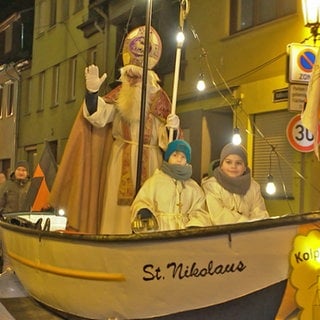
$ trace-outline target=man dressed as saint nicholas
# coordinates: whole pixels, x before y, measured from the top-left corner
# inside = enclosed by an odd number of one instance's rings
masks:
[[[69,229],[82,232],[109,234],[131,234],[130,213],[130,207],[135,195],[139,137],[144,43],[145,27],[141,26],[130,32],[125,39],[123,49],[123,66],[120,70],[120,78],[121,84],[103,97],[98,96],[99,89],[106,78],[106,74],[100,76],[98,66],[90,65],[85,69],[86,89],[86,96],[70,134],[50,196],[50,203],[53,207],[66,209]],[[150,36],[147,78],[147,83],[141,176],[142,183],[160,166],[168,143],[168,129],[179,130],[179,118],[174,114],[170,114],[171,103],[167,95],[160,86],[157,74],[152,70],[160,59],[162,48],[161,40],[155,29],[151,28]]]

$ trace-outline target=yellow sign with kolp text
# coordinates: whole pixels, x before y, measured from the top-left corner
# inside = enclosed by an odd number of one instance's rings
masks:
[[[293,247],[290,256],[291,272],[290,279],[291,283],[296,289],[295,300],[300,309],[299,320],[320,320],[320,231],[316,230],[312,230],[306,235],[297,235],[294,240]]]

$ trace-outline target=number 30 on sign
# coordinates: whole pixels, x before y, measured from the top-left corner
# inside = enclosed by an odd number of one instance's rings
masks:
[[[292,118],[289,122],[287,126],[286,132],[287,138],[291,146],[298,151],[303,152],[310,152],[314,150],[314,137],[312,133],[306,128],[302,125],[301,118],[300,114],[298,114]],[[318,125],[318,129],[319,131],[319,127]]]

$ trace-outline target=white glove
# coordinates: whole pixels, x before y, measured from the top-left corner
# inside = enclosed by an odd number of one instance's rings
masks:
[[[175,114],[169,114],[166,120],[166,127],[170,129],[178,130],[180,125],[180,121],[179,117]]]
[[[99,68],[95,65],[89,65],[91,66],[85,68],[85,73],[86,87],[89,92],[98,92],[101,85],[103,83],[107,76],[107,75],[105,72],[100,78],[99,75]]]

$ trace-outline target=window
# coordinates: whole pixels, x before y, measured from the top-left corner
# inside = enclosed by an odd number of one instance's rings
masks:
[[[62,21],[64,21],[68,19],[69,15],[69,0],[63,0],[65,1],[61,1],[61,11]]]
[[[273,176],[275,185],[276,185],[278,197],[285,199],[293,196],[293,179],[294,171],[286,164],[288,163],[293,164],[295,150],[290,145],[286,137],[286,128],[288,123],[292,117],[292,113],[285,110],[255,115],[254,119],[256,127],[261,131],[265,138],[264,140],[255,129],[253,152],[253,176],[258,183],[260,184],[263,195],[266,196],[265,189],[267,181],[267,177],[269,173]],[[271,152],[271,146],[275,147],[275,151],[281,156],[278,158],[275,152]],[[271,164],[271,173],[269,170]]]
[[[3,88],[1,84],[0,89],[0,119],[4,118],[3,117],[3,107],[2,109],[3,103]]]
[[[75,2],[74,13],[75,13],[83,9],[83,0],[75,0]]]
[[[31,77],[27,79],[26,80],[26,97],[25,110],[25,114],[29,114],[31,110],[30,111],[30,107],[32,104],[32,79]]]
[[[6,114],[8,118],[9,117],[13,115],[14,111],[14,102],[15,104],[14,97],[15,97],[14,93],[14,83],[10,81],[11,82],[8,82],[6,86],[7,90],[7,110]]]
[[[246,29],[251,28],[276,19],[292,14],[296,13],[297,9],[297,1],[295,0],[231,0],[230,7],[230,35]]]
[[[50,141],[48,142],[50,147],[50,149],[55,160],[57,163],[57,156],[58,144],[57,140],[53,140],[55,141]],[[53,181],[52,182],[53,184]]]
[[[8,53],[12,51],[12,44],[13,38],[12,40],[13,30],[13,25],[11,24],[6,28],[5,33],[5,40],[4,53]]]
[[[51,0],[50,5],[50,6],[49,27],[51,27],[55,25],[56,24],[56,20],[57,0]]]
[[[29,164],[31,176],[33,175],[33,172],[35,167],[35,163],[38,163],[35,160],[37,156],[37,149],[36,145],[32,145],[30,146],[26,146],[24,149],[25,153],[25,157],[27,161]]]
[[[53,67],[53,71],[52,78],[53,76],[52,83],[52,105],[53,107],[58,105],[59,103],[59,85],[60,71],[60,67],[61,66],[57,65]]]
[[[93,48],[88,50],[87,57],[87,64],[89,65],[93,64],[97,64],[97,51],[96,47]]]
[[[76,75],[77,61],[76,56],[69,61],[69,72],[68,79],[69,89],[68,87],[69,99],[70,101],[75,100],[76,96],[76,91],[75,93],[76,87]]]
[[[37,35],[40,35],[44,33],[48,28],[52,27],[56,24],[57,20],[57,0],[40,0],[38,6],[39,6],[37,12],[36,10],[37,18],[36,16],[37,25],[35,31]]]
[[[39,96],[38,107],[38,111],[40,111],[44,110],[45,91],[45,72],[41,72],[39,75]]]
[[[48,9],[47,11],[46,1],[40,1],[39,4],[39,6],[37,18],[37,25],[36,34],[39,35],[43,33],[47,27],[47,15]]]

